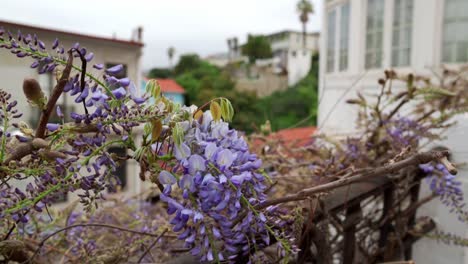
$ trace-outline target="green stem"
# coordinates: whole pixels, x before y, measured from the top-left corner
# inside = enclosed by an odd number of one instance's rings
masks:
[[[8,115],[6,109],[6,105],[3,105],[3,107],[2,111],[4,112],[5,116],[3,119],[3,128],[2,139],[2,143],[0,155],[0,159],[1,163],[3,163],[6,150],[6,141],[7,137],[6,136],[8,125]]]

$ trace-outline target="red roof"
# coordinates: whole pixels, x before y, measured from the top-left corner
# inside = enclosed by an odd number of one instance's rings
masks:
[[[0,19],[0,27],[2,26],[6,28],[7,29],[10,27],[18,28],[23,28],[28,29],[32,31],[36,31],[39,30],[53,33],[71,35],[69,36],[74,36],[87,38],[95,40],[106,41],[136,46],[143,47],[144,45],[143,43],[131,40],[132,41],[119,39],[102,37],[93,35],[89,35],[80,33],[65,31],[35,26],[4,21]],[[11,32],[14,34],[17,32]]]
[[[183,94],[185,93],[185,89],[178,84],[172,79],[156,79],[161,87],[161,91],[167,93],[176,93]]]
[[[276,132],[270,135],[269,137],[274,139],[279,140],[285,143],[295,143],[295,145],[300,146],[306,145],[312,141],[312,136],[316,130],[316,127],[300,127],[298,128],[284,129]]]

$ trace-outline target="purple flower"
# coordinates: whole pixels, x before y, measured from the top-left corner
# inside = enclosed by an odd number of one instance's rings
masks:
[[[52,48],[52,49],[56,49],[57,48],[59,44],[59,40],[57,38],[53,41]]]
[[[174,149],[174,153],[175,157],[179,160],[183,160],[190,156],[191,154],[190,148],[189,148],[187,144],[183,143],[179,146],[175,146]]]
[[[115,97],[117,99],[121,99],[125,97],[126,93],[126,92],[125,88],[121,87],[120,88],[113,90],[112,93]]]
[[[122,64],[121,64],[114,66],[110,68],[106,69],[106,73],[111,74],[117,74],[121,72],[124,68]]]
[[[125,87],[129,86],[130,82],[130,79],[126,77],[127,78],[123,78],[119,80],[120,86],[121,84],[124,88]]]
[[[205,162],[205,160],[199,155],[195,154],[191,156],[190,157],[188,160],[188,164],[189,172],[190,174],[194,174],[199,171],[203,171],[206,169]]]
[[[88,63],[89,62],[94,58],[94,53],[91,52],[89,53],[85,56],[85,59]]]
[[[159,175],[159,182],[162,184],[168,184],[170,185],[175,184],[177,180],[176,179],[172,174],[166,171],[161,171]]]
[[[59,105],[57,105],[56,109],[56,113],[59,118],[63,118],[64,116]]]
[[[104,68],[104,64],[94,64],[93,67],[94,68],[98,70],[102,70]]]
[[[49,131],[53,132],[59,129],[60,125],[58,124],[52,123],[48,123],[46,126],[46,127]]]
[[[220,151],[217,155],[216,161],[219,166],[222,166],[227,167],[231,166],[235,158],[235,157],[231,151],[227,149],[223,149],[225,150]]]

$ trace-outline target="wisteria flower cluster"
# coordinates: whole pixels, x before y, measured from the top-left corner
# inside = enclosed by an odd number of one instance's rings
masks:
[[[270,244],[271,237],[280,241],[284,251],[292,251],[288,243],[283,241],[284,237],[269,226],[268,214],[274,212],[274,208],[270,208],[265,212],[257,211],[254,207],[266,199],[265,191],[269,184],[260,169],[262,162],[256,155],[249,152],[247,143],[237,131],[230,129],[227,122],[213,120],[211,112],[207,111],[198,120],[186,121],[179,126],[184,135],[183,143],[174,146],[174,154],[177,161],[174,167],[170,170],[162,170],[159,174],[159,182],[165,186],[161,199],[168,203],[168,213],[174,215],[171,221],[174,231],[181,232],[179,238],[185,241],[187,247],[192,248],[192,254],[202,256],[202,261],[226,261],[254,251],[254,247],[263,248]],[[181,194],[173,190],[174,186],[179,186]]]
[[[468,214],[465,210],[465,205],[464,196],[463,192],[461,188],[462,183],[456,179],[456,176],[451,174],[444,165],[439,163],[434,165],[434,164],[429,163],[420,165],[422,171],[428,175],[426,179],[429,185],[430,190],[439,196],[440,201],[445,205],[450,208],[450,212],[455,212],[457,215],[459,220],[464,222],[468,220]]]
[[[101,64],[93,64],[93,68],[102,72],[102,79],[87,73],[87,64],[93,60],[94,54],[77,43],[67,50],[60,46],[59,40],[55,40],[51,47],[53,55],[47,51],[46,44],[34,35],[24,35],[20,32],[14,36],[11,32],[0,29],[0,48],[8,49],[19,58],[30,57],[34,60],[30,68],[39,68],[39,73],[54,72],[58,82],[48,99],[35,79],[25,79],[23,86],[24,94],[30,104],[40,109],[41,117],[37,128],[30,128],[26,123],[13,121],[22,116],[14,108],[16,104],[5,91],[0,93],[0,101],[3,110],[2,119],[3,123],[1,156],[0,217],[13,221],[13,230],[18,223],[27,224],[33,212],[45,213],[54,201],[74,191],[80,198],[82,204],[90,211],[98,205],[106,190],[113,190],[118,184],[115,172],[120,163],[134,158],[140,165],[142,181],[148,179],[157,184],[161,191],[160,199],[167,204],[169,214],[174,215],[170,222],[192,254],[200,257],[202,261],[219,262],[233,262],[239,259],[253,260],[257,251],[275,242],[279,244],[281,257],[294,253],[293,241],[286,236],[282,230],[288,222],[280,218],[281,212],[272,206],[262,209],[256,209],[266,198],[266,192],[271,182],[261,169],[262,161],[248,150],[248,146],[242,135],[228,125],[235,112],[226,98],[217,98],[210,101],[210,111],[195,107],[181,107],[162,96],[159,85],[153,80],[148,83],[145,96],[139,95],[135,85],[127,78],[115,78],[124,69],[121,64],[107,69]],[[83,110],[65,114],[54,102],[63,94],[71,97]],[[125,156],[117,156],[106,151],[113,146],[121,146],[130,152]],[[9,181],[31,179],[25,188],[18,188]],[[136,144],[134,131],[143,127],[142,144]],[[48,121],[51,112],[55,112],[62,122],[54,123]],[[96,249],[96,245],[88,242],[84,250],[92,254]],[[81,67],[75,66],[72,62],[75,57],[81,62]],[[13,130],[18,134],[12,137]]]

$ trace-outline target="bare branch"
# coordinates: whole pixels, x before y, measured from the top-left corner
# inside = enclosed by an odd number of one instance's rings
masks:
[[[52,94],[47,103],[45,111],[43,109],[40,119],[36,132],[35,136],[38,138],[44,138],[45,136],[46,126],[53,111],[57,101],[62,93],[65,86],[69,79],[70,74],[72,67],[73,61],[73,57],[71,49],[68,53],[68,58],[66,66],[57,84],[53,89]]]
[[[449,155],[449,151],[432,151],[428,152],[418,153],[410,157],[401,161],[397,162],[373,169],[368,172],[345,178],[328,183],[304,189],[296,193],[275,199],[266,201],[256,206],[257,209],[265,208],[272,205],[303,200],[318,193],[329,191],[342,186],[365,180],[372,177],[394,173],[404,168],[411,166],[427,163],[436,160],[440,161],[441,160]]]
[[[23,262],[24,263],[30,263],[39,252],[40,250],[47,240],[56,235],[69,229],[71,229],[77,227],[100,227],[114,229],[122,231],[141,235],[155,237],[159,239],[162,235],[163,236],[166,231],[159,235],[156,234],[139,231],[133,230],[118,226],[107,224],[106,224],[105,224],[83,223],[85,224],[78,224],[67,226],[56,231],[52,233],[47,236],[41,241],[39,242],[38,247],[34,253],[27,261]]]

